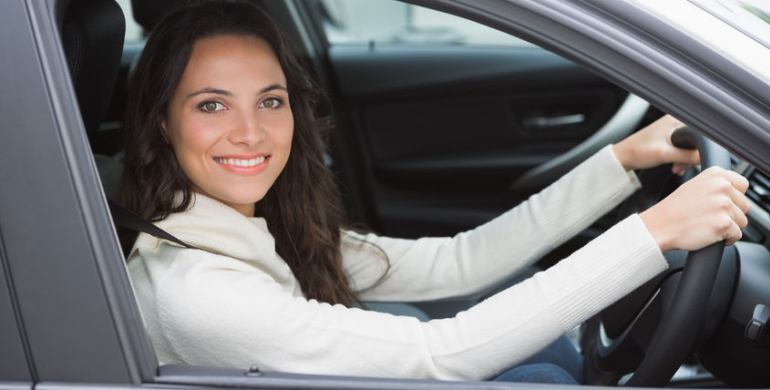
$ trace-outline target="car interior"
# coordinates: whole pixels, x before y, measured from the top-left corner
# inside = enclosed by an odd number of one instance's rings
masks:
[[[334,131],[327,162],[339,179],[352,225],[362,226],[382,234],[403,237],[451,235],[483,223],[537,192],[602,144],[627,136],[609,130],[619,127],[633,131],[657,118],[662,112],[607,81],[543,49],[505,49],[441,46],[418,49],[374,44],[356,46],[332,45],[318,33],[330,18],[322,1],[293,2],[254,0],[278,22],[306,56],[312,72],[331,97]],[[761,287],[770,277],[767,248],[770,220],[766,212],[744,232],[744,243],[725,251],[714,291],[732,291],[721,297],[712,291],[709,321],[696,342],[698,354],[689,356],[672,385],[709,387],[770,385],[768,338],[764,334],[768,315],[762,316],[762,302],[770,303],[770,290]],[[121,172],[121,118],[132,68],[142,52],[142,42],[124,42],[126,23],[124,12],[115,0],[75,0],[62,2],[61,39],[85,128],[106,198],[116,198]],[[652,336],[650,329],[659,321],[677,283],[685,254],[671,254],[672,271],[658,278],[575,331],[574,337],[586,353],[596,353],[597,338],[625,339],[616,350],[600,352],[591,362],[596,366],[590,381],[597,384],[613,384],[634,367]],[[495,292],[553,264],[600,234],[627,210],[616,210],[588,230],[544,257],[537,265],[492,290],[472,296],[434,302],[370,304],[370,308],[427,320],[449,317]],[[770,210],[770,178],[734,157],[735,169],[751,178],[750,198],[764,210]],[[175,2],[170,0],[130,0],[133,18],[146,31]],[[201,368],[159,367],[158,375],[179,378],[208,372]],[[759,335],[749,339],[744,328],[753,324],[760,326]],[[576,123],[559,124],[549,120],[581,116]],[[665,178],[661,192],[671,185],[670,178]]]

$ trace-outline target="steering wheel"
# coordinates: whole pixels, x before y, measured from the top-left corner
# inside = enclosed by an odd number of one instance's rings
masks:
[[[725,244],[723,240],[687,255],[682,274],[671,304],[660,320],[640,363],[627,383],[628,386],[645,387],[660,387],[668,383],[681,364],[690,353],[696,341],[698,331],[706,313],[706,308],[722,257]],[[714,166],[730,169],[730,155],[726,150],[689,128],[685,127],[676,130],[672,135],[672,143],[677,147],[689,149],[698,148],[703,169]],[[636,212],[651,205],[662,197],[664,184],[669,181],[671,174],[666,165],[647,175],[653,180],[647,180],[641,175],[645,186],[627,202],[631,208],[624,206],[626,213]],[[598,334],[596,342],[610,343],[601,349],[612,351],[622,350],[630,343],[626,338],[628,329],[612,341]],[[604,332],[601,325],[597,332]]]

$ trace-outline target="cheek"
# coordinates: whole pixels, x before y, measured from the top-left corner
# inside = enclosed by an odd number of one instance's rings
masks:
[[[172,145],[178,154],[188,154],[206,152],[218,139],[218,133],[217,128],[206,123],[206,121],[191,121],[187,123],[183,122],[179,124],[172,139]]]
[[[293,112],[292,114],[290,110],[287,116],[287,120],[286,129],[284,134],[284,141],[289,147],[290,148],[293,138],[294,134],[294,121]]]
[[[287,111],[281,115],[273,117],[269,119],[271,123],[265,127],[271,129],[271,135],[273,146],[283,150],[287,156],[291,148],[294,132],[294,120],[291,111]]]
[[[287,151],[290,151],[292,142],[293,142],[294,132],[293,122],[292,121],[292,125],[288,128],[282,134],[281,140],[283,144]]]

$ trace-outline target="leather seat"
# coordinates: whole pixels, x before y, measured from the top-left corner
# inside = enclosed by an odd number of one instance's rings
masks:
[[[176,5],[180,0],[131,0],[133,17],[135,21],[148,31],[153,29],[155,24],[160,18],[163,15]]]
[[[125,32],[125,17],[119,5],[113,0],[72,0],[67,7],[63,18],[61,37],[83,122],[89,139],[94,139],[109,108],[115,84],[120,68]],[[110,156],[94,155],[105,192],[110,198],[116,194],[121,172],[121,155]]]
[[[62,41],[86,131],[90,137],[96,132],[109,107],[116,79],[119,71],[125,33],[125,18],[119,5],[113,0],[72,0],[65,13],[62,30]]]

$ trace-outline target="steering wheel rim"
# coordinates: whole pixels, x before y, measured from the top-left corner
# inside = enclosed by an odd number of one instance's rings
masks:
[[[671,305],[661,317],[641,362],[625,385],[640,387],[663,386],[668,383],[694,346],[700,325],[706,313],[706,308],[722,257],[725,242],[718,242],[697,251],[689,252]],[[676,146],[689,149],[698,148],[701,159],[701,165],[704,169],[714,166],[730,169],[730,155],[726,150],[689,128],[685,127],[676,130],[672,136],[672,141]],[[625,334],[605,349],[614,350],[625,341]],[[659,194],[658,189],[653,189],[653,194]]]

